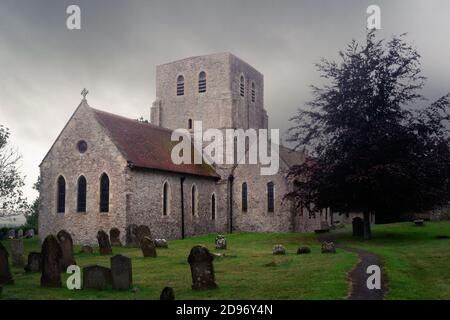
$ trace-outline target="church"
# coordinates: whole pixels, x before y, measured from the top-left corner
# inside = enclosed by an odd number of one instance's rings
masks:
[[[260,164],[209,165],[205,164],[174,164],[171,159],[171,150],[176,143],[170,139],[172,131],[179,128],[193,131],[193,121],[202,121],[203,129],[268,129],[268,117],[264,105],[264,76],[252,66],[230,53],[219,53],[179,60],[156,67],[156,98],[151,107],[150,123],[126,118],[90,106],[85,96],[40,164],[40,201],[39,234],[41,239],[62,229],[68,230],[76,244],[95,244],[98,230],[120,229],[122,244],[126,239],[126,229],[129,224],[147,225],[155,238],[176,239],[211,233],[246,232],[309,232],[322,228],[324,222],[332,223],[328,210],[316,215],[303,214],[283,197],[290,189],[287,173],[290,167],[305,160],[304,154],[279,145],[279,172],[274,175],[260,175]]]

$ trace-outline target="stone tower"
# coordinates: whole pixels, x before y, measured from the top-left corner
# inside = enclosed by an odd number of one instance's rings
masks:
[[[248,64],[230,53],[220,53],[208,55],[193,57],[157,66],[156,71],[156,100],[151,107],[151,123],[171,129],[183,128],[191,130],[193,121],[203,121],[203,130],[210,128],[224,129],[228,128],[245,129],[252,128],[256,129],[267,128],[268,124],[267,114],[264,108],[264,82],[263,75]]]

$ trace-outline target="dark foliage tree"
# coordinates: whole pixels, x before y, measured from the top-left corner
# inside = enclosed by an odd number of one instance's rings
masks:
[[[448,128],[450,95],[445,96],[422,110],[412,109],[413,103],[423,100],[419,92],[423,86],[425,78],[420,73],[420,54],[405,41],[405,35],[395,36],[389,40],[377,40],[374,32],[368,32],[365,44],[361,45],[353,40],[340,55],[341,63],[323,60],[317,66],[321,76],[329,81],[322,87],[313,87],[314,98],[291,119],[296,124],[290,130],[291,141],[295,141],[297,149],[306,148],[311,154],[306,162],[291,169],[289,176],[294,182],[294,190],[286,196],[294,201],[296,205],[314,211],[326,208],[341,212],[364,212],[364,238],[370,238],[370,214],[400,214],[405,212],[431,209],[450,201],[450,153]]]

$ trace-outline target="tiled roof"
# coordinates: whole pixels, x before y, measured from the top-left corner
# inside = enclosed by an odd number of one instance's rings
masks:
[[[171,149],[179,142],[175,141],[171,141],[171,130],[157,126],[91,108],[95,114],[98,121],[107,131],[113,142],[118,148],[130,164],[131,167],[153,169],[216,178],[221,178],[210,165],[204,164],[173,164],[171,157]]]

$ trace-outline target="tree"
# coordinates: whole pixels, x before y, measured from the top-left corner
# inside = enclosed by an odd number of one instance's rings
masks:
[[[1,125],[0,126],[0,216],[8,215],[12,215],[16,213],[16,211],[24,211],[27,207],[26,199],[23,196],[22,189],[24,182],[22,177],[19,172],[19,165],[21,157],[9,144],[10,133],[8,129]]]
[[[40,197],[38,196],[32,203],[29,207],[26,215],[26,219],[27,227],[30,227],[37,231],[38,227],[39,210],[40,202]],[[33,186],[33,188],[39,192],[40,192],[41,179],[42,178],[38,177],[37,181]]]
[[[450,159],[449,136],[446,124],[450,118],[447,110],[450,104],[450,95],[445,96],[422,110],[413,110],[412,104],[423,99],[419,92],[426,79],[421,75],[419,54],[413,47],[405,42],[405,35],[395,36],[389,41],[377,40],[374,32],[368,32],[365,46],[353,40],[340,55],[341,63],[323,60],[316,66],[323,77],[329,81],[322,88],[312,86],[314,98],[291,119],[295,124],[290,130],[290,140],[295,141],[297,149],[306,148],[312,155],[306,162],[291,169],[289,176],[294,182],[294,190],[287,195],[296,205],[313,211],[328,208],[342,212],[364,212],[364,239],[370,239],[370,214],[398,214],[410,211],[426,210],[448,203],[450,199]]]

